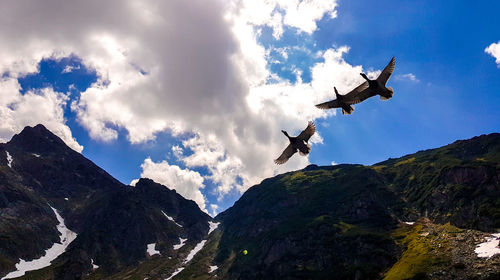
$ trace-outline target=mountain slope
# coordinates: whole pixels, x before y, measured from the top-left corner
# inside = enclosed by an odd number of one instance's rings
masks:
[[[29,272],[19,279],[311,279],[500,279],[500,254],[480,259],[475,251],[477,245],[486,241],[497,242],[490,234],[500,230],[500,133],[485,135],[367,166],[346,164],[323,167],[312,165],[302,170],[278,175],[250,188],[233,206],[217,216],[219,227],[191,201],[185,199],[175,192],[148,179],[142,179],[133,187],[123,185],[84,157],[70,149],[58,138],[41,126],[28,128],[0,147],[0,173],[0,277],[14,270],[19,257],[28,260],[40,257],[46,249],[59,241],[58,222],[51,207],[58,210],[69,229],[76,232],[77,237],[49,267]]]
[[[372,167],[385,177],[388,185],[392,189],[417,211],[419,216],[426,215],[436,221],[443,223],[450,222],[460,227],[472,228],[489,231],[500,228],[500,178],[499,174],[500,162],[500,134],[495,133],[476,137],[469,140],[459,141],[441,148],[423,151],[397,159],[392,159],[377,164]]]
[[[356,274],[360,266],[366,271],[365,278],[375,278],[378,273],[377,266],[382,265],[386,266],[394,262],[397,249],[388,236],[391,229],[398,223],[386,205],[396,205],[401,202],[395,195],[384,187],[383,180],[374,170],[358,165],[344,165],[335,167],[289,173],[265,180],[258,186],[252,188],[231,208],[218,217],[223,221],[224,233],[221,238],[218,257],[219,261],[226,259],[233,253],[248,250],[247,257],[239,254],[232,264],[228,275],[232,278],[248,279],[295,278],[328,278],[335,270],[340,279]]]
[[[148,259],[147,246],[154,243],[151,247],[166,257],[177,254],[172,245],[179,244],[179,238],[186,238],[186,248],[193,246],[203,239],[208,231],[211,218],[199,209],[193,201],[187,200],[175,192],[148,179],[141,179],[135,187],[125,186],[80,154],[67,147],[62,140],[41,126],[27,127],[6,144],[0,144],[0,162],[0,254],[0,277],[16,269],[14,265],[19,259],[30,260],[40,258],[46,249],[59,241],[58,222],[51,207],[58,209],[68,228],[77,233],[77,237],[69,246],[65,253],[58,257],[49,268],[34,272],[28,272],[28,277],[56,279],[79,279],[92,272],[92,263],[99,265],[98,271],[101,276],[110,275],[136,265]]]
[[[404,264],[398,262],[398,267],[389,276],[404,270],[408,278],[428,277],[442,279],[469,279],[466,270],[477,272],[473,267],[482,259],[466,260],[451,256],[451,244],[471,249],[471,244],[461,244],[457,239],[470,240],[478,243],[486,235],[477,230],[498,231],[500,226],[500,134],[492,134],[457,142],[441,148],[421,152],[398,159],[392,159],[373,166],[341,165],[330,167],[311,166],[301,171],[286,173],[264,181],[248,190],[235,205],[217,217],[222,223],[223,234],[220,240],[216,261],[225,273],[223,277],[234,279],[306,279],[329,278],[334,274],[336,279],[380,279],[404,256]],[[450,242],[442,243],[414,238],[431,230],[437,234],[449,236]],[[442,258],[430,263],[419,261],[419,257],[425,256],[429,250],[442,251]],[[500,277],[500,268],[494,266],[490,272],[479,271],[484,277]],[[448,278],[430,273],[434,271],[454,271]],[[454,264],[452,260],[466,266],[456,271],[449,267]],[[423,218],[429,218],[411,226],[403,224]],[[405,255],[410,245],[421,249]],[[438,226],[447,222],[459,227],[442,227]],[[500,255],[492,259],[500,265]],[[409,266],[419,268],[413,272],[408,270]],[[468,234],[462,233],[462,228],[470,229]],[[247,249],[247,256],[241,253]]]

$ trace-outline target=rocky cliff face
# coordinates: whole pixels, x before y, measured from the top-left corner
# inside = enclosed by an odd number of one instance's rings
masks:
[[[336,167],[289,173],[265,181],[249,190],[233,207],[219,216],[223,223],[224,232],[220,241],[218,259],[222,263],[235,252],[237,256],[230,265],[228,277],[241,279],[304,278],[324,279],[335,273],[340,279],[358,275],[364,279],[377,278],[380,266],[387,266],[395,262],[397,249],[389,236],[390,230],[396,226],[397,221],[388,205],[396,205],[400,199],[384,187],[383,178],[373,170],[362,166],[350,165],[343,165]],[[243,256],[238,253],[247,249],[248,255]]]
[[[175,192],[148,179],[141,179],[135,187],[125,186],[80,154],[67,147],[62,140],[47,130],[41,125],[32,128],[28,127],[6,144],[0,144],[0,240],[0,277],[14,270],[19,259],[30,260],[40,258],[55,242],[59,242],[59,233],[56,227],[58,223],[51,206],[58,210],[64,219],[66,226],[77,234],[77,238],[70,244],[65,253],[53,261],[50,269],[45,269],[44,277],[59,279],[76,279],[81,278],[93,271],[92,263],[99,265],[101,275],[110,275],[148,259],[147,244],[154,244],[153,249],[166,256],[174,255],[173,245],[178,244],[180,238],[186,239],[189,244],[195,244],[204,238],[209,228],[208,221],[212,219],[199,209],[193,201],[187,200]]]
[[[249,189],[233,206],[216,217],[217,225],[191,201],[186,200],[175,192],[148,179],[142,179],[133,187],[123,185],[97,166],[69,148],[42,126],[27,128],[8,143],[0,145],[0,273],[2,277],[12,270],[20,257],[28,260],[42,256],[45,250],[59,240],[58,222],[51,207],[58,209],[66,224],[77,236],[64,253],[56,258],[50,266],[28,273],[20,279],[361,279],[500,279],[500,254],[482,258],[478,256],[479,244],[488,241],[493,252],[496,240],[491,233],[500,232],[500,134],[484,135],[438,148],[388,160],[372,166],[344,165],[321,167],[312,165],[303,170],[281,174]]]
[[[391,159],[373,166],[341,165],[330,167],[311,166],[301,171],[287,173],[264,181],[248,190],[235,205],[217,217],[222,223],[223,232],[220,241],[216,258],[224,277],[233,279],[384,279],[491,279],[500,278],[500,255],[488,260],[488,265],[474,253],[475,246],[489,234],[481,232],[497,232],[500,227],[500,134],[490,134],[463,141],[458,141],[442,148],[424,151],[397,159]],[[241,254],[242,250],[248,250],[248,255]]]

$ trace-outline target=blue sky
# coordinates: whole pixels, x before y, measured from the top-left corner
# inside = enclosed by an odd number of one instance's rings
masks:
[[[303,115],[286,112],[298,120],[288,124],[285,119],[273,125],[273,132],[284,129],[294,133],[309,119],[304,116],[314,117],[322,142],[314,144],[308,161],[318,165],[329,165],[333,162],[370,164],[422,150],[441,146],[457,140],[498,131],[500,124],[500,69],[493,56],[485,52],[485,48],[500,41],[500,21],[497,15],[500,5],[494,1],[480,1],[473,5],[464,1],[445,2],[439,1],[336,1],[336,17],[332,18],[326,13],[316,21],[317,28],[311,34],[289,24],[284,24],[281,39],[273,36],[273,27],[256,24],[250,25],[256,35],[256,44],[268,52],[264,57],[268,74],[266,85],[276,83],[286,90],[308,85],[315,79],[312,68],[326,61],[322,55],[330,49],[337,50],[344,45],[350,49],[341,55],[348,67],[362,65],[364,72],[383,69],[392,56],[396,56],[396,69],[388,84],[395,89],[394,97],[386,102],[375,97],[356,105],[353,115],[319,115],[311,109]],[[12,76],[6,67],[3,75],[15,77],[21,87],[20,94],[24,95],[31,90],[37,92],[46,87],[68,95],[63,108],[64,122],[78,143],[84,147],[82,154],[127,185],[146,171],[141,166],[148,157],[155,163],[168,162],[168,170],[172,171],[172,166],[179,166],[178,172],[192,184],[202,176],[204,187],[198,190],[203,194],[207,210],[220,212],[233,204],[241,195],[240,190],[249,186],[227,187],[231,185],[242,185],[269,174],[259,170],[259,162],[251,166],[244,162],[246,152],[240,147],[226,148],[224,143],[233,143],[233,139],[216,141],[223,147],[213,146],[203,137],[204,121],[211,118],[227,121],[240,117],[226,112],[219,117],[217,110],[202,112],[179,113],[182,117],[155,115],[152,119],[181,121],[185,128],[176,133],[172,127],[150,130],[144,134],[150,137],[143,141],[133,141],[134,130],[119,120],[108,117],[103,122],[118,133],[114,139],[106,139],[94,130],[92,122],[77,113],[93,105],[86,99],[90,95],[85,92],[101,81],[101,87],[112,87],[114,83],[113,71],[119,71],[111,63],[104,67],[92,60],[91,51],[68,47],[71,51],[65,55],[47,55],[37,62],[37,70]],[[109,59],[124,59],[139,72],[123,81],[146,78],[155,80],[155,60],[142,55],[142,51],[128,50],[123,52],[123,57],[109,55]],[[214,167],[206,163],[193,163],[201,152],[219,154],[217,163],[231,168],[215,171]],[[226,87],[231,87],[231,78],[224,77],[224,66],[218,72],[207,67],[200,75],[223,81]],[[271,157],[277,157],[286,143],[284,136],[274,136]],[[242,172],[241,177],[234,175],[227,180],[234,180],[223,189],[220,177],[232,172]],[[212,54],[205,64],[219,58],[200,45],[192,45],[196,52]],[[209,42],[224,40],[224,36],[214,32],[207,36]],[[303,161],[292,163],[277,173],[303,166]],[[204,141],[198,146],[185,142],[198,136]],[[245,103],[243,98],[227,96],[213,101],[223,103],[224,98],[235,98],[237,103]],[[139,108],[135,116],[142,121],[150,112],[142,112]],[[180,35],[181,40],[187,39],[187,44],[198,44],[188,36]],[[182,148],[182,156],[176,155],[172,149],[175,145]],[[129,108],[136,108],[137,102],[149,102],[146,93],[143,100],[139,99]],[[105,46],[110,48],[121,43],[118,38]],[[248,123],[249,130],[262,122]],[[76,111],[72,104],[86,104]],[[248,169],[255,170],[249,175],[242,174]],[[143,86],[145,93],[155,90]],[[245,126],[235,126],[246,133]],[[181,90],[198,80],[193,79]],[[172,82],[183,82],[181,76]],[[228,38],[245,39],[236,35]],[[249,93],[243,89],[241,97]],[[182,48],[177,54],[183,56]],[[328,98],[335,97],[332,91]],[[205,35],[198,38],[203,42]],[[214,86],[219,90],[220,83]]]

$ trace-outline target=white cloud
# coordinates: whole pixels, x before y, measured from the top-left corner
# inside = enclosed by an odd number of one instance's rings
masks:
[[[397,80],[403,81],[420,82],[420,80],[412,73],[406,73],[408,74],[404,74],[396,75],[395,78]]]
[[[80,69],[80,68],[79,64],[78,66],[72,66],[68,65],[63,69],[62,73],[70,73],[74,70],[76,70]]]
[[[211,216],[214,217],[218,214],[218,212],[219,206],[216,204],[210,204],[210,207],[212,211]]]
[[[141,178],[149,178],[172,189],[174,189],[185,198],[195,201],[202,210],[206,212],[205,203],[205,198],[201,192],[201,191],[205,186],[203,177],[197,172],[186,169],[182,169],[176,165],[170,165],[167,161],[162,161],[157,163],[153,162],[150,158],[146,158],[141,166],[142,169]],[[134,179],[131,184],[138,183]]]
[[[309,164],[308,158],[295,155],[286,165],[276,166],[273,161],[287,145],[287,140],[280,130],[285,129],[291,134],[297,134],[306,127],[308,121],[332,115],[336,112],[315,109],[314,104],[334,98],[332,91],[334,84],[343,94],[364,80],[358,74],[363,70],[361,66],[352,66],[343,59],[348,47],[331,48],[313,55],[322,61],[312,66],[312,81],[291,83],[280,79],[268,70],[268,51],[258,41],[258,26],[271,26],[278,38],[282,33],[284,26],[295,27],[299,32],[312,33],[317,29],[316,22],[324,16],[336,17],[336,0],[321,0],[299,1],[294,0],[226,1],[215,0],[171,1],[103,1],[89,0],[84,3],[58,0],[43,1],[14,1],[1,3],[0,15],[5,23],[0,26],[0,37],[10,39],[0,46],[0,69],[15,74],[36,71],[36,63],[43,57],[76,55],[82,59],[83,64],[96,70],[100,79],[71,104],[80,124],[87,129],[92,138],[107,141],[116,140],[119,128],[126,129],[130,143],[138,143],[154,139],[156,133],[168,131],[175,137],[183,133],[195,133],[193,137],[182,142],[183,147],[172,149],[175,156],[188,167],[206,167],[210,173],[205,177],[216,184],[219,198],[234,190],[243,191],[264,178],[286,171],[302,168]],[[147,158],[142,165],[143,175],[176,188],[180,193],[202,205],[205,201],[200,190],[203,185],[203,177],[196,172],[163,162],[155,163]],[[321,143],[322,139],[318,134],[310,142]],[[169,181],[165,174],[177,176],[175,182]],[[31,10],[44,11],[30,14]]]
[[[331,18],[337,17],[336,8],[337,4],[337,0],[315,0],[311,1],[287,0],[255,0],[253,1],[234,1],[235,7],[233,13],[250,24],[256,26],[267,26],[273,29],[273,36],[278,40],[283,34],[285,25],[291,27],[297,28],[298,32],[304,32],[310,34],[314,32],[317,28],[316,22],[327,15]]]
[[[0,120],[0,142],[7,142],[14,134],[18,133],[26,126],[34,126],[40,123],[44,124],[46,127],[63,140],[66,144],[77,152],[81,152],[83,149],[72,136],[70,129],[65,123],[63,108],[66,104],[68,97],[62,93],[54,92],[51,88],[46,88],[37,92],[29,91],[23,95],[19,92],[21,88],[16,78],[2,78],[0,81]]]
[[[496,43],[493,43],[486,48],[485,51],[487,53],[494,57],[496,60],[497,66],[500,67],[500,41]]]
[[[173,145],[171,149],[172,151],[172,152],[177,159],[180,159],[183,155],[183,151],[182,147],[181,147],[178,145],[174,145],[174,147]]]

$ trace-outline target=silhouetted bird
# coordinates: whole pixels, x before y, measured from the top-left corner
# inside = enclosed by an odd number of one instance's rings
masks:
[[[308,144],[308,141],[315,132],[315,127],[314,123],[310,121],[308,124],[307,128],[302,131],[298,136],[294,137],[289,136],[287,132],[283,130],[282,131],[287,137],[289,139],[290,143],[279,157],[273,161],[277,164],[282,164],[286,162],[290,157],[298,151],[301,155],[305,156],[310,152],[311,148],[310,144]]]
[[[368,84],[369,83],[365,82],[360,85],[347,94],[343,95],[340,95],[335,86],[334,88],[336,96],[336,99],[330,101],[315,105],[317,108],[324,109],[338,108],[342,108],[342,114],[350,114],[355,110],[351,105],[358,103],[362,101],[357,101],[357,96],[364,90],[368,88]]]
[[[351,105],[359,103],[375,95],[380,95],[382,100],[386,100],[391,98],[393,94],[393,89],[390,87],[386,88],[385,85],[394,70],[395,64],[395,59],[394,56],[376,80],[369,80],[364,73],[360,73],[362,77],[366,79],[367,81],[363,83],[345,95],[340,95],[335,87],[336,99],[316,105],[316,107],[321,109],[342,108],[342,114],[351,114],[354,110]]]
[[[393,56],[389,63],[382,72],[376,80],[370,80],[363,72],[359,74],[368,82],[369,88],[365,91],[369,91],[361,94],[360,98],[365,97],[363,100],[372,96],[378,94],[382,100],[386,100],[392,98],[394,92],[391,87],[386,87],[387,82],[394,70],[395,66],[395,59]]]

